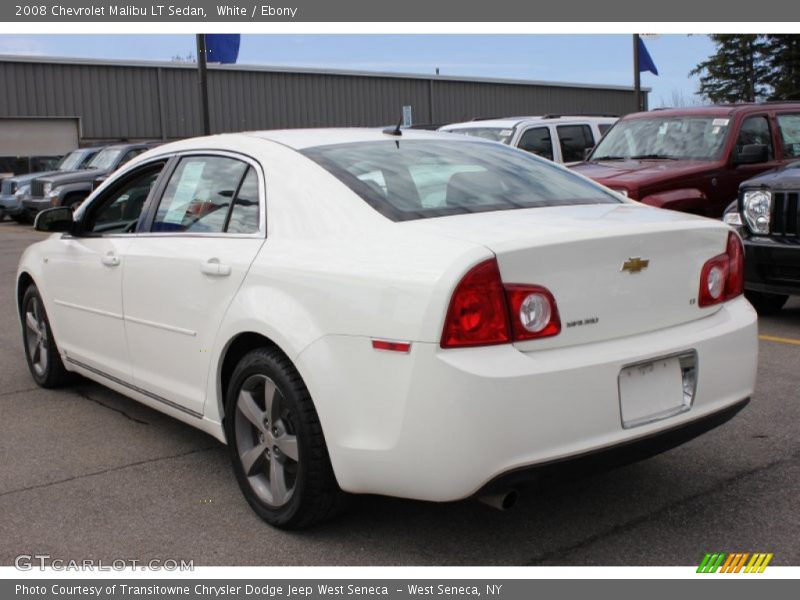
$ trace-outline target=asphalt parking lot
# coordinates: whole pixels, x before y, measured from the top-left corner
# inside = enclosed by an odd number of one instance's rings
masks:
[[[60,559],[191,559],[197,565],[695,565],[707,551],[773,552],[773,565],[800,565],[800,299],[793,299],[777,317],[762,318],[758,386],[751,404],[731,422],[683,446],[642,463],[528,490],[514,509],[501,513],[474,501],[439,505],[377,497],[355,497],[348,512],[337,521],[300,533],[283,533],[262,523],[248,507],[235,482],[224,446],[208,436],[87,380],[58,392],[37,389],[26,369],[15,310],[14,277],[18,259],[25,246],[43,237],[30,228],[5,222],[0,227],[0,564],[11,565],[18,554],[45,553]]]

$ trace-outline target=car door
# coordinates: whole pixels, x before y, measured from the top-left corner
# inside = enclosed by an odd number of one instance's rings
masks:
[[[775,168],[781,164],[777,159],[770,120],[767,114],[759,114],[746,117],[742,122],[729,158],[730,169],[720,176],[715,187],[712,182],[705,190],[712,205],[712,215],[721,215],[729,203],[737,198],[739,185],[744,181],[770,169]],[[736,155],[744,146],[753,144],[762,144],[768,147],[767,161],[751,164],[736,164]]]
[[[164,166],[164,161],[157,161],[138,168],[122,177],[94,199],[84,211],[75,234],[65,234],[55,241],[43,267],[52,303],[50,307],[56,335],[68,361],[129,384],[133,379],[127,347],[122,302],[122,283],[127,253],[144,206]]]
[[[183,154],[175,162],[158,202],[153,204],[147,232],[136,237],[129,249],[123,286],[126,330],[136,386],[197,416],[202,414],[212,346],[221,320],[265,238],[263,174],[256,161],[234,154]]]

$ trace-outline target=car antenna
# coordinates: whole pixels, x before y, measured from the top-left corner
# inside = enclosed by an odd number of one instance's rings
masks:
[[[384,134],[396,136],[403,136],[401,126],[403,122],[403,118],[401,117],[396,126],[393,128],[390,127],[383,130]]]

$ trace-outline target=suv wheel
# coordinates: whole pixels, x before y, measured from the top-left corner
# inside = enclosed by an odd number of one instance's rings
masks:
[[[779,312],[788,300],[788,295],[776,294],[746,290],[745,295],[748,300],[754,307],[759,315],[770,315]]]
[[[244,496],[255,512],[271,525],[287,529],[295,529],[323,521],[335,515],[343,505],[344,495],[337,485],[316,411],[309,393],[299,374],[289,360],[276,348],[259,348],[248,353],[239,362],[232,375],[227,395],[225,424],[226,436],[235,474]]]

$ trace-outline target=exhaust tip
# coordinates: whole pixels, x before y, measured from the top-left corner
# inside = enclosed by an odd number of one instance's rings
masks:
[[[480,502],[498,510],[504,511],[512,508],[516,504],[519,497],[519,493],[517,489],[512,488],[495,494],[485,495],[477,498]]]

